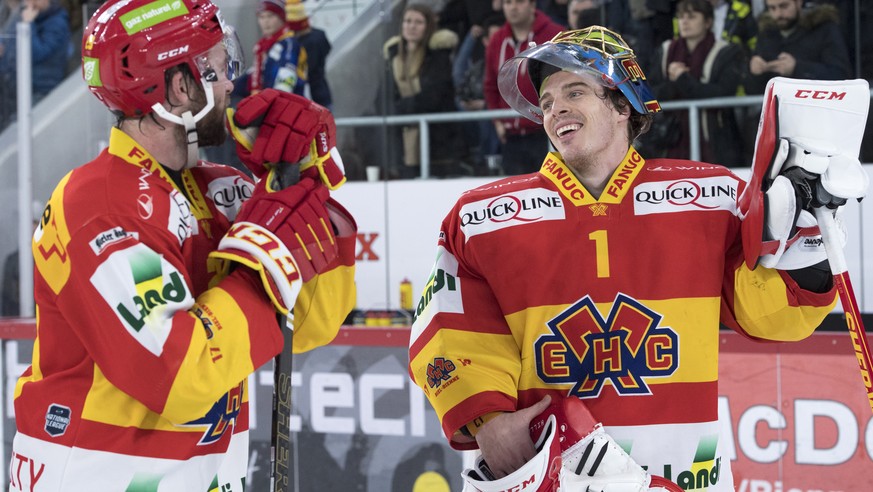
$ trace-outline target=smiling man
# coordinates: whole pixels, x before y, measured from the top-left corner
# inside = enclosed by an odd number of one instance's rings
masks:
[[[634,149],[632,141],[649,127],[653,113],[660,110],[633,53],[619,35],[598,26],[564,33],[509,60],[500,70],[499,88],[508,105],[542,126],[557,151],[546,154],[538,172],[500,180],[464,193],[442,223],[431,280],[418,306],[410,340],[410,374],[434,407],[450,444],[457,449],[479,449],[482,457],[464,475],[468,490],[551,490],[559,484],[565,491],[660,491],[680,488],[721,492],[733,490],[729,449],[718,433],[718,336],[720,322],[754,339],[795,340],[809,336],[833,306],[835,294],[822,250],[804,252],[803,262],[770,257],[747,267],[744,256],[744,234],[736,200],[746,184],[723,166],[691,161],[647,160]],[[795,205],[792,184],[787,184],[789,192],[779,198],[768,193],[770,208]],[[785,222],[792,229],[794,215]]]

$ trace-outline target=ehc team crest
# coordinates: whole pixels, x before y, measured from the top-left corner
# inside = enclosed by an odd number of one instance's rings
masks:
[[[618,293],[605,320],[592,300],[587,296],[578,301],[547,322],[551,333],[540,336],[534,344],[537,371],[541,380],[547,383],[576,383],[568,394],[582,398],[598,397],[606,380],[610,381],[618,395],[651,394],[645,378],[670,376],[678,367],[679,337],[671,327],[660,326],[662,316],[627,295]]]

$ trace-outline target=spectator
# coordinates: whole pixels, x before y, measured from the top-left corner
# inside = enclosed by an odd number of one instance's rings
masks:
[[[838,24],[839,16],[836,8],[831,5],[817,5],[803,11],[803,0],[765,0],[766,11],[760,15],[758,40],[749,62],[749,74],[744,83],[746,94],[763,94],[768,81],[775,76],[805,79],[838,80],[848,78],[851,72],[848,49]],[[745,158],[750,161],[754,153],[754,144],[759,120],[760,108],[755,108],[748,110],[742,128]]]
[[[757,24],[750,4],[744,0],[708,0],[712,5],[714,14],[713,33],[726,41],[742,46],[747,57],[755,48],[757,37]]]
[[[458,44],[458,37],[454,32],[446,29],[437,29],[436,16],[431,8],[423,4],[410,4],[403,10],[401,34],[392,37],[383,45],[383,52],[393,84],[393,107],[390,111],[395,114],[417,114],[455,111],[455,101],[451,57]],[[463,153],[463,140],[454,124],[435,124],[430,126],[431,172],[435,175],[456,175],[460,170],[458,161]],[[397,176],[403,178],[412,178],[420,175],[420,150],[419,131],[417,126],[402,127],[402,165],[397,168]]]
[[[0,316],[20,316],[20,285],[19,262],[19,251],[17,248],[6,257],[3,264],[2,281],[2,296],[0,296]],[[32,219],[32,230],[35,230],[38,225],[43,213],[43,204],[38,201],[33,201],[31,205]]]
[[[606,4],[608,27],[621,31],[625,39],[634,51],[641,66],[646,67],[651,63],[655,48],[665,41],[674,37],[673,28],[674,8],[675,0],[611,0]]]
[[[499,67],[506,61],[527,49],[530,42],[541,44],[548,41],[562,30],[562,26],[553,22],[543,13],[537,10],[535,0],[503,0],[503,12],[507,22],[493,35],[486,49],[486,60],[484,80],[484,92],[487,108],[492,109],[504,109],[510,107],[499,94],[497,76]],[[508,118],[494,121],[494,124],[502,145],[502,161],[503,169],[506,174],[521,174],[537,169],[548,147],[548,139],[542,127],[524,118]]]
[[[290,28],[306,53],[308,64],[308,72],[307,76],[310,98],[317,103],[332,110],[332,100],[331,91],[326,76],[326,59],[332,47],[324,31],[311,26],[303,4],[300,0],[288,0],[286,4],[286,19]]]
[[[679,37],[675,40],[665,41],[656,52],[657,65],[648,71],[650,83],[658,100],[697,99],[734,96],[741,82],[744,60],[741,46],[715,38],[711,28],[713,21],[713,10],[709,0],[681,0],[677,6]],[[740,133],[732,107],[702,110],[701,131],[701,154],[704,161],[729,166],[738,166],[744,164],[738,144]],[[655,121],[661,120],[652,136],[678,134],[678,142],[668,149],[646,148],[648,155],[680,159],[688,159],[690,155],[688,114],[685,110],[656,116]],[[648,140],[646,134],[641,140],[644,145]],[[672,121],[675,125],[664,125],[665,121]]]
[[[453,79],[456,89],[458,105],[463,111],[476,111],[485,109],[485,101],[483,91],[483,81],[485,66],[485,49],[491,38],[501,27],[505,21],[502,14],[496,14],[484,20],[483,26],[473,26],[458,51],[453,64]],[[466,132],[468,144],[472,149],[476,161],[474,167],[480,168],[485,161],[485,156],[499,154],[500,144],[493,124],[487,120],[480,120],[464,126],[470,131]]]
[[[21,8],[21,4],[20,0],[2,0],[0,3],[0,33],[4,34],[9,33],[14,33],[14,28],[14,24],[19,17]]]
[[[817,5],[803,12],[801,0],[766,0],[767,11],[759,19],[759,34],[756,48],[749,63],[750,76],[746,84],[746,91],[751,94],[762,94],[770,78],[777,76],[806,79],[837,80],[848,78],[851,74],[848,50],[838,24],[839,17],[836,9],[831,5]]]
[[[0,39],[0,72],[3,78],[0,82],[8,87],[16,87],[16,61],[15,24],[20,21],[31,24],[32,68],[32,100],[35,105],[61,82],[66,75],[67,62],[72,53],[68,15],[56,0],[25,0],[24,5],[16,19],[10,25],[10,31],[4,33],[4,39]],[[9,91],[12,97],[13,102],[15,98],[14,91]]]
[[[256,94],[265,88],[273,88],[285,92],[303,95],[307,78],[307,54],[286,22],[285,0],[263,0],[259,3],[257,17],[262,37],[254,46],[254,59],[250,70],[235,83],[234,95],[241,96]]]
[[[502,14],[502,0],[451,0],[445,6],[442,11],[438,11],[438,26],[449,29],[457,33],[459,37],[465,36],[467,32],[475,26],[481,27],[486,19],[496,14]]]
[[[546,15],[554,22],[564,27],[569,26],[568,15],[568,0],[537,0],[537,8]]]
[[[568,25],[571,30],[581,29],[589,26],[605,24],[601,19],[601,11],[598,0],[570,0],[567,4],[567,11]]]

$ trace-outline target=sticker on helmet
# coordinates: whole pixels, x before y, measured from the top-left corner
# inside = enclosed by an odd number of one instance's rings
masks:
[[[119,17],[127,33],[132,34],[153,26],[170,19],[190,13],[182,0],[159,0],[124,14]]]
[[[100,87],[103,85],[100,78],[99,67],[99,59],[90,57],[83,57],[83,76],[88,86],[95,87]]]

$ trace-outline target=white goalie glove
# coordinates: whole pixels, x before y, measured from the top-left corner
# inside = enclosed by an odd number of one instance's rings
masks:
[[[683,492],[677,485],[663,478],[650,475],[625,452],[602,428],[578,398],[553,398],[552,404],[541,414],[531,422],[531,436],[536,446],[537,454],[518,470],[496,481],[481,456],[477,460],[475,469],[468,469],[463,472],[466,492],[500,492],[509,490],[539,492]]]
[[[869,184],[868,178],[857,158],[839,153],[839,149],[828,143],[804,138],[787,139],[782,137],[774,162],[772,182],[765,194],[765,223],[764,240],[775,241],[776,249],[761,256],[760,264],[766,267],[784,270],[795,270],[819,263],[827,258],[812,209],[824,207],[839,212],[848,199],[862,199],[865,195]],[[840,247],[846,244],[846,233],[836,216],[838,226],[841,230]],[[781,160],[781,166],[775,166]]]
[[[827,208],[835,213],[850,199],[861,200],[866,194],[870,182],[857,157],[866,122],[869,99],[869,87],[866,81],[816,81],[776,77],[768,83],[757,140],[751,180],[739,200],[740,213],[743,218],[743,238],[746,262],[751,267],[756,262],[766,267],[784,270],[796,270],[820,263],[827,258],[813,211],[818,208]],[[841,247],[846,241],[845,231],[841,229]]]

